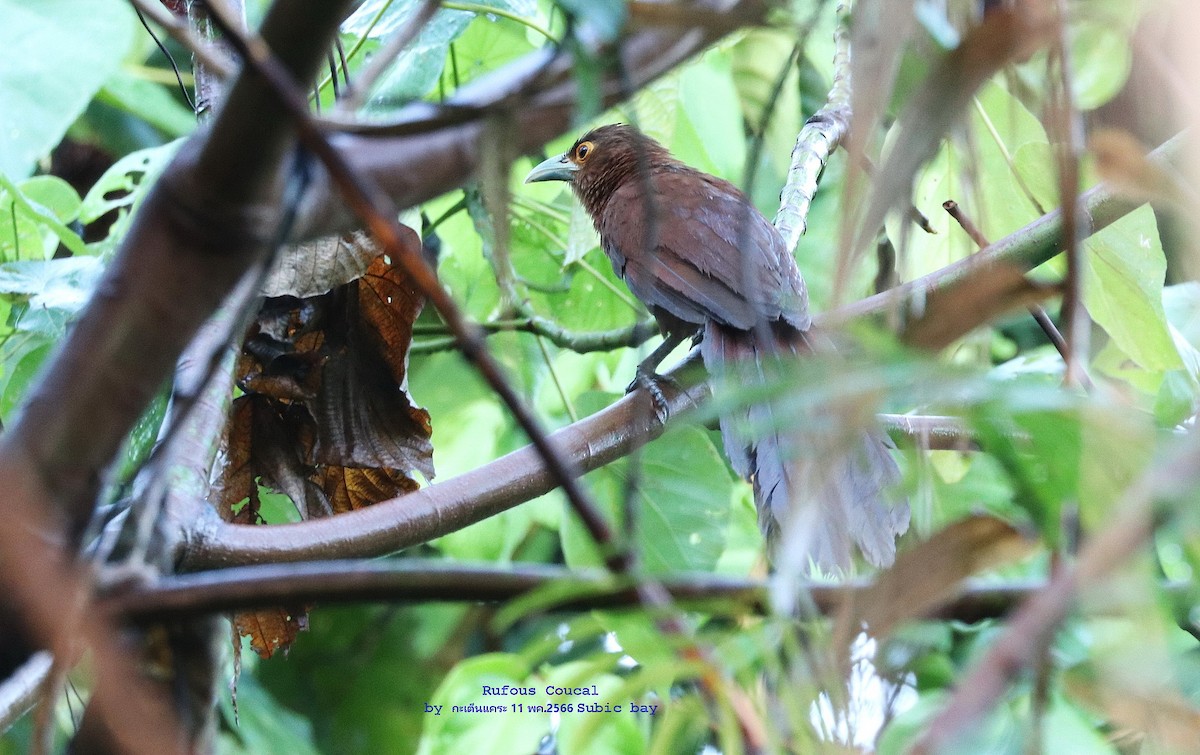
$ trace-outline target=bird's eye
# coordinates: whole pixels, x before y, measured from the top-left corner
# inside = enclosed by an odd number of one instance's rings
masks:
[[[577,160],[581,162],[587,159],[593,150],[593,144],[590,142],[583,142],[576,147],[575,154]]]

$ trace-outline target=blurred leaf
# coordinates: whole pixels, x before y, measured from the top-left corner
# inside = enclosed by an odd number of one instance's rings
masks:
[[[1150,202],[1177,210],[1183,209],[1195,201],[1192,193],[1171,170],[1148,159],[1149,149],[1127,131],[1111,128],[1101,128],[1093,131],[1088,137],[1088,149],[1094,158],[1097,173],[1111,188],[1137,203]]]
[[[1113,339],[1125,354],[1145,368],[1156,371],[1182,368],[1179,353],[1168,330],[1162,301],[1166,262],[1158,234],[1153,212],[1149,207],[1142,207],[1084,241],[1083,291],[1085,304],[1090,315]]]
[[[35,162],[54,148],[103,83],[115,72],[131,46],[136,22],[128,5],[118,0],[40,0],[32,4],[23,0],[0,0],[0,50],[4,51],[5,65],[0,71],[0,129],[6,148],[0,152],[0,172],[18,180],[31,174]]]
[[[103,270],[102,262],[96,257],[72,257],[64,259],[0,263],[0,294],[14,302],[11,325],[18,331],[36,334],[52,341],[61,338],[69,324],[87,301]]]
[[[176,99],[173,91],[165,85],[145,80],[123,69],[106,82],[98,95],[98,100],[123,110],[142,119],[172,139],[190,134],[196,127],[196,116],[191,110]]]
[[[86,254],[87,250],[78,234],[66,226],[79,217],[81,201],[74,189],[60,178],[53,176],[35,176],[15,185],[0,174],[0,260],[43,260],[53,256],[60,242],[76,254]]]
[[[746,162],[746,151],[741,106],[733,77],[733,65],[729,55],[719,50],[713,50],[704,55],[697,64],[686,67],[680,77],[680,101],[685,119],[677,120],[672,150],[676,157],[700,169],[737,183],[742,180]]]
[[[574,19],[576,24],[575,33],[586,47],[593,47],[613,41],[626,23],[627,11],[625,0],[556,0],[557,4]]]
[[[880,574],[872,585],[844,610],[838,621],[837,636],[845,640],[834,644],[848,647],[850,639],[865,625],[876,639],[885,639],[902,622],[918,617],[952,598],[968,576],[1028,556],[1034,544],[1006,522],[989,516],[974,516],[952,524],[918,545],[900,553],[893,566]]]
[[[916,348],[936,351],[946,347],[975,328],[993,321],[997,317],[1019,307],[1027,307],[1049,296],[1052,292],[1048,287],[1038,286],[1027,279],[1023,271],[1015,266],[998,265],[986,268],[960,281],[931,293],[923,303],[920,316],[907,322],[902,337],[903,342]]]

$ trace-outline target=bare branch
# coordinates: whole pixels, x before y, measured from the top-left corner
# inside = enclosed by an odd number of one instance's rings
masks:
[[[807,227],[807,215],[817,188],[818,179],[832,153],[838,147],[849,131],[851,114],[850,49],[846,24],[844,3],[838,6],[839,17],[835,33],[834,80],[825,105],[808,119],[797,138],[786,180],[780,196],[781,202],[773,222],[783,237],[788,250],[794,250]]]
[[[39,652],[30,657],[20,668],[0,685],[0,733],[5,731],[37,702],[43,686],[48,679],[53,663],[52,656],[46,652]]]
[[[159,0],[128,0],[131,4],[146,17],[162,28],[173,39],[194,55],[197,61],[201,63],[220,79],[227,79],[233,75],[236,69],[224,52],[196,36],[188,25],[165,8]]]

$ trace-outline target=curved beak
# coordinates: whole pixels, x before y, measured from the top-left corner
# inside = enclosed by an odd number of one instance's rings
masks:
[[[579,169],[579,166],[568,159],[568,154],[564,153],[547,159],[534,167],[525,179],[524,184],[545,181],[562,181],[571,182]]]

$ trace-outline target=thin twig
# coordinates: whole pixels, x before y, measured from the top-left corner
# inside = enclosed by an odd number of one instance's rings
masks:
[[[230,77],[236,70],[233,63],[216,47],[200,39],[187,24],[176,17],[157,0],[128,0],[136,10],[159,26],[173,39],[189,51],[215,75],[223,79]]]
[[[1059,197],[1062,214],[1067,267],[1062,305],[1066,336],[1066,380],[1068,385],[1082,383],[1085,378],[1083,362],[1086,358],[1091,324],[1082,300],[1083,252],[1083,237],[1080,231],[1080,161],[1083,151],[1083,124],[1074,102],[1074,89],[1070,47],[1067,37],[1068,15],[1066,0],[1057,0],[1058,30],[1047,65],[1058,64],[1059,84],[1051,93],[1052,131],[1057,132],[1053,140],[1057,159]]]
[[[1027,308],[1029,312],[1065,362],[1070,358],[1067,343],[1043,306],[1038,303]],[[943,207],[982,251],[991,245],[979,228],[954,199],[943,202]],[[1079,369],[1079,383],[1088,390],[1094,389],[1094,385],[1082,365]]]
[[[502,399],[539,452],[592,537],[607,551],[607,559],[616,567],[620,562],[621,555],[612,550],[613,540],[611,528],[579,483],[573,466],[547,438],[540,422],[506,379],[500,366],[491,356],[482,337],[469,323],[442,286],[423,256],[419,239],[397,221],[398,210],[376,184],[357,172],[312,121],[305,96],[286,69],[281,66],[258,37],[243,37],[225,20],[220,11],[213,8],[213,18],[250,67],[269,84],[281,103],[293,118],[301,140],[321,161],[348,203],[366,222],[375,237],[434,306],[458,339],[463,353]]]
[[[422,0],[411,16],[362,67],[352,81],[344,96],[335,109],[334,113],[352,113],[364,104],[367,96],[379,78],[418,35],[439,8],[439,0]],[[343,68],[347,65],[343,55]]]
[[[811,116],[798,135],[774,224],[783,237],[788,251],[793,250],[806,230],[808,212],[816,192],[818,180],[830,156],[849,132],[851,113],[850,48],[844,13],[844,4],[839,4],[839,18],[836,26],[833,82],[825,106]]]

